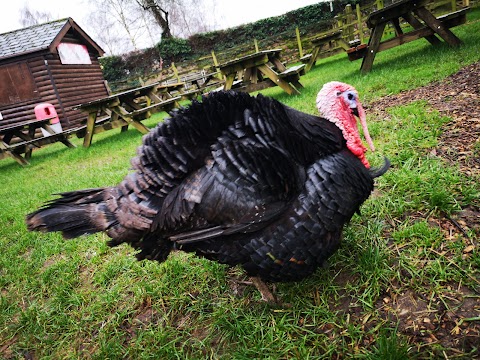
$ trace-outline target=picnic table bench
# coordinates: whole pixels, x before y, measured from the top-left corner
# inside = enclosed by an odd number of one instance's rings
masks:
[[[0,142],[0,159],[10,157],[22,165],[27,165],[28,161],[31,157],[33,149],[42,147],[42,146],[56,142],[61,142],[68,147],[76,147],[67,138],[73,131],[64,131],[57,134],[50,126],[50,122],[54,117],[40,120],[32,120],[19,122],[0,126],[0,134],[2,138]],[[48,135],[46,136],[36,137],[36,130],[40,128],[44,129]]]
[[[428,0],[402,0],[370,14],[367,20],[367,26],[372,30],[368,45],[363,44],[347,51],[349,59],[353,61],[362,58],[361,72],[365,73],[370,71],[377,53],[418,39],[424,38],[433,45],[442,44],[437,35],[451,46],[457,46],[462,43],[460,39],[451,32],[450,28],[460,25],[466,22],[466,13],[470,8],[465,8],[436,18],[427,8]],[[392,24],[395,30],[395,37],[381,42],[383,33],[388,23]],[[414,30],[404,33],[400,25],[400,18],[404,19]]]
[[[299,89],[303,87],[299,81],[300,76],[304,74],[305,64],[303,64],[287,69],[281,61],[279,56],[282,49],[273,49],[258,52],[235,59],[219,65],[219,69],[225,77],[225,83],[223,89],[226,90],[232,89],[235,81],[237,79],[235,90],[249,92],[261,90],[269,87],[278,86],[290,95],[295,94],[299,94]]]
[[[172,98],[176,96],[174,94],[178,93],[182,91],[185,85],[185,83],[181,82],[176,82],[174,83],[164,83],[156,85],[154,89],[155,93],[158,97],[160,101],[164,101]]]
[[[191,77],[187,77],[184,79],[185,83],[186,83],[195,88],[200,89],[204,89],[208,86],[209,86],[211,81],[217,78],[218,72],[211,72],[209,73],[205,73],[195,74],[195,76]],[[217,82],[214,83],[216,84]]]
[[[315,64],[318,59],[335,54],[339,50],[349,50],[351,46],[343,37],[341,29],[316,37],[311,40],[313,47],[311,54],[307,54],[301,58],[301,61],[306,64],[305,72],[308,72]]]
[[[182,77],[180,82],[173,83],[169,82],[165,82],[157,87],[157,93],[161,98],[162,100],[166,100],[172,97],[179,96],[183,99],[192,100],[205,92],[209,86],[216,86],[224,82],[218,79],[218,81],[212,81],[219,72],[213,72],[206,74],[196,74]]]
[[[198,97],[202,94],[208,90],[206,89],[213,86],[217,86],[224,83],[224,81],[217,78],[218,72],[209,72],[211,73],[199,74],[195,74],[194,76],[186,77],[183,80],[185,83],[184,89],[180,92],[180,96],[184,99],[188,99],[191,100]]]
[[[89,147],[95,134],[120,127],[122,132],[127,130],[130,124],[136,129],[143,134],[149,133],[149,129],[141,122],[150,117],[152,113],[163,111],[169,111],[178,106],[178,101],[182,98],[179,96],[174,97],[165,93],[166,101],[156,94],[163,87],[158,83],[156,83],[129,90],[75,106],[74,108],[85,111],[88,115],[82,127],[78,129],[77,136],[84,137],[83,147]]]

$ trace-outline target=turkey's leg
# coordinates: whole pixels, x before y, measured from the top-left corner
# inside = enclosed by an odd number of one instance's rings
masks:
[[[258,277],[250,277],[250,279],[255,286],[261,294],[262,296],[262,300],[263,300],[269,303],[278,303],[278,302],[275,296],[270,290],[266,284]]]

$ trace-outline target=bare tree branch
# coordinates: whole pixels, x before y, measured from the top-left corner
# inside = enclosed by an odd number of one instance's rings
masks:
[[[31,9],[29,7],[27,3],[25,3],[23,8],[20,9],[20,22],[23,27],[26,27],[43,23],[54,20],[52,16],[49,12],[43,12]]]
[[[141,9],[135,1],[131,0],[89,0],[89,3],[92,8],[91,15],[87,20],[90,26],[94,31],[96,38],[109,49],[108,54],[123,54],[133,50],[137,50],[141,48],[152,46],[160,41],[160,36],[156,30],[157,26],[150,26],[154,22],[150,14]]]
[[[169,12],[167,11],[158,4],[156,0],[136,0],[137,4],[145,10],[150,12],[153,16],[155,20],[162,30],[162,39],[170,38],[172,35],[170,28],[169,17]]]

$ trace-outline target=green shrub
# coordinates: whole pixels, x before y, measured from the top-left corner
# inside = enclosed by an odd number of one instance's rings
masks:
[[[110,82],[117,81],[124,79],[128,74],[126,68],[126,64],[124,60],[121,56],[107,56],[98,59],[102,68],[103,74],[106,80]]]
[[[161,41],[157,46],[160,54],[162,58],[175,61],[181,60],[187,57],[192,54],[192,50],[188,41],[189,40],[178,38],[166,38]]]

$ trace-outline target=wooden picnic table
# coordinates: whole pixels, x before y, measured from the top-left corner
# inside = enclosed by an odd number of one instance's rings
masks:
[[[184,81],[189,85],[197,89],[204,89],[208,86],[209,86],[211,81],[218,78],[217,77],[218,72],[210,72],[212,73],[199,74],[198,75],[190,78],[185,78]],[[217,83],[216,81],[215,84]]]
[[[175,95],[174,94],[182,92],[185,86],[185,83],[181,82],[177,82],[175,83],[168,83],[160,84],[155,87],[156,94],[160,99],[162,101],[168,100],[175,97]]]
[[[79,137],[84,136],[84,147],[90,147],[94,134],[120,127],[122,132],[127,130],[129,125],[131,125],[143,134],[149,133],[149,129],[140,122],[150,117],[152,113],[163,111],[169,111],[178,105],[179,96],[175,97],[171,96],[164,100],[158,94],[160,88],[160,95],[163,87],[158,83],[152,84],[129,90],[75,106],[74,108],[84,111],[88,114],[85,124],[84,132],[77,132]]]
[[[76,147],[68,139],[69,132],[56,133],[49,124],[54,117],[41,120],[36,120],[24,121],[6,125],[0,126],[0,134],[2,137],[0,143],[0,159],[10,157],[22,165],[27,165],[34,148],[39,148],[48,144],[60,141],[68,147]],[[35,137],[36,130],[41,128],[45,130],[48,136]]]
[[[235,79],[237,79],[237,86],[236,90],[249,92],[256,91],[266,88],[275,86],[279,86],[290,95],[299,93],[298,89],[304,87],[299,83],[300,75],[304,73],[305,64],[300,65],[287,69],[281,61],[280,58],[281,49],[263,50],[262,51],[229,61],[219,65],[219,69],[226,79],[223,89],[228,90],[232,89]]]
[[[370,71],[377,53],[405,43],[419,39],[424,38],[433,45],[437,45],[441,43],[440,39],[435,36],[437,35],[451,46],[457,46],[462,43],[460,39],[451,32],[450,28],[462,24],[466,22],[466,13],[469,8],[465,8],[436,18],[426,7],[430,0],[402,0],[370,14],[367,20],[367,26],[372,30],[368,45],[361,45],[346,52],[351,60],[362,58],[361,72],[365,73]],[[382,42],[383,33],[388,23],[392,24],[395,30],[395,37]],[[405,34],[400,26],[400,17],[409,23],[413,29]]]
[[[157,91],[162,100],[166,100],[174,95],[179,96],[183,99],[187,99],[191,100],[199,96],[206,90],[207,86],[214,85],[209,83],[214,77],[216,73],[212,73],[201,76],[182,77],[182,82],[170,83],[166,83],[158,86]]]
[[[311,43],[313,46],[311,54],[307,54],[301,58],[301,61],[305,63],[306,65],[305,71],[308,72],[315,64],[318,59],[324,57],[329,56],[333,54],[338,50],[343,50],[348,51],[352,46],[343,38],[341,30],[337,30],[317,37],[312,39]]]
[[[212,72],[210,73],[200,74],[196,74],[196,76],[190,77],[187,76],[182,79],[184,81],[185,85],[181,92],[182,98],[191,99],[195,98],[207,91],[207,88],[214,86],[217,86],[223,83],[223,81],[217,78],[218,72]]]

